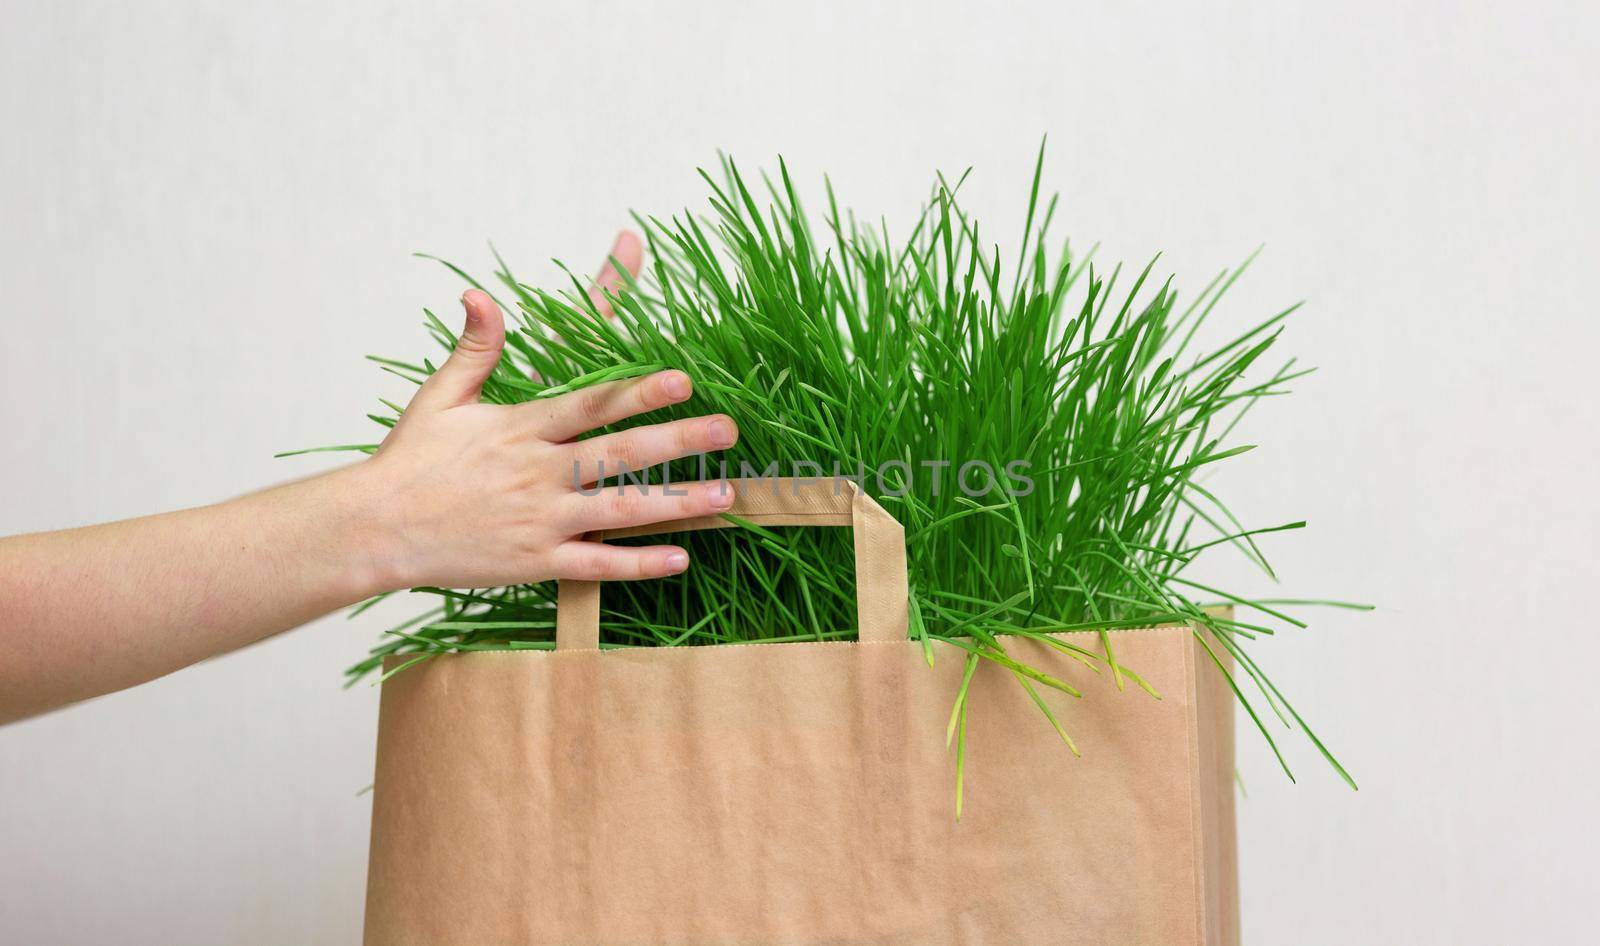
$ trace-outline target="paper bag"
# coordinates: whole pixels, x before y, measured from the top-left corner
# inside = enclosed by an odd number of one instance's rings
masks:
[[[967,653],[937,642],[933,669],[907,633],[905,546],[900,524],[848,481],[805,484],[782,480],[743,484],[733,513],[764,526],[837,526],[855,530],[860,641],[598,650],[599,585],[561,583],[556,650],[441,655],[397,674],[382,686],[365,937],[367,944],[606,944],[761,944],[1127,944],[1224,946],[1238,942],[1231,696],[1220,673],[1186,626],[1115,632],[1115,654],[1162,695],[1159,701],[1036,641],[1005,637],[1009,653],[1080,688],[1082,699],[1040,688],[1084,755],[1075,759],[1007,670],[983,661],[970,685],[963,817],[955,817],[955,768],[945,731]],[[672,523],[636,533],[726,526],[724,519]],[[1095,634],[1060,637],[1098,652]]]

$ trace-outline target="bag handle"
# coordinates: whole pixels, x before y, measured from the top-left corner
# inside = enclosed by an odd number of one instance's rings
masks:
[[[859,639],[864,642],[905,640],[908,631],[906,550],[903,526],[850,479],[731,479],[724,482],[736,493],[729,514],[762,526],[847,526],[853,528],[859,629]],[[564,579],[559,582],[556,621],[556,650],[596,650],[599,645],[600,582]],[[666,522],[594,534],[595,538],[636,536],[738,526],[719,515]]]

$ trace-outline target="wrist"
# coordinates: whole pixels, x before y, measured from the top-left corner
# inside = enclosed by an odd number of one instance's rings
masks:
[[[344,565],[345,579],[358,600],[410,587],[414,584],[408,564],[410,557],[405,550],[404,531],[393,511],[395,507],[384,484],[381,467],[375,460],[369,459],[324,476],[339,512],[336,517],[340,560]]]

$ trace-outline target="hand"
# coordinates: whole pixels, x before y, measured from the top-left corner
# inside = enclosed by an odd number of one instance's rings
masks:
[[[639,488],[579,491],[602,469],[642,469],[678,458],[731,447],[739,436],[732,419],[721,415],[675,421],[573,442],[581,433],[689,399],[693,385],[683,372],[665,371],[638,379],[608,383],[545,400],[510,406],[479,403],[481,386],[500,359],[505,327],[500,309],[487,294],[472,289],[462,297],[467,322],[452,355],[420,389],[375,456],[355,468],[375,509],[375,576],[385,590],[416,586],[483,587],[565,578],[617,580],[662,577],[687,568],[687,553],[675,546],[619,547],[583,540],[585,533],[717,513],[731,507],[733,495],[718,483],[682,485],[641,495]]]
[[[626,463],[632,470],[733,444],[738,432],[727,417],[700,417],[573,442],[580,433],[689,398],[689,378],[674,370],[516,406],[478,404],[480,388],[499,360],[505,334],[500,310],[486,294],[473,290],[464,297],[468,321],[455,352],[422,387],[375,457],[341,470],[208,506],[75,529],[0,538],[0,723],[136,684],[278,633],[377,593],[413,586],[484,587],[563,577],[604,579],[656,577],[683,570],[688,560],[677,547],[621,548],[582,540],[591,531],[715,513],[732,505],[716,484],[622,496],[613,488],[588,497],[578,491],[576,471]],[[629,272],[639,265],[638,239],[625,233],[611,253]],[[598,286],[615,288],[622,274],[608,266]]]

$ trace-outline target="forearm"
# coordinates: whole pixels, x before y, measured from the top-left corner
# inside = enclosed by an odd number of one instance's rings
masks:
[[[448,360],[424,382],[375,456],[339,471],[211,506],[99,526],[0,539],[0,723],[140,683],[256,641],[380,592],[416,585],[481,588],[569,578],[593,581],[654,578],[679,573],[689,565],[685,551],[671,546],[619,547],[585,540],[593,532],[716,514],[730,507],[733,496],[714,482],[695,489],[628,495],[623,487],[582,491],[608,469],[643,469],[733,445],[738,430],[726,416],[683,419],[580,439],[585,434],[689,399],[691,380],[677,370],[604,383],[514,407],[480,403],[480,389],[502,359],[504,316],[488,294],[475,289],[462,298],[468,320]]]
[[[378,542],[372,512],[377,500],[358,466],[214,505],[85,528],[0,539],[0,721],[14,719],[143,682],[291,628],[385,589],[373,552]]]

